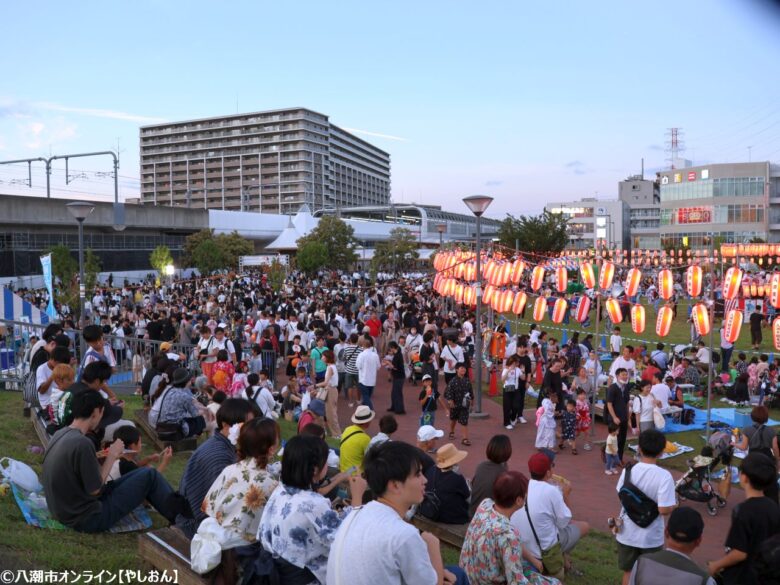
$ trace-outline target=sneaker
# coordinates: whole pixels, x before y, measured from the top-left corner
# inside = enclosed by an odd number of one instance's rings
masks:
[[[612,475],[613,473],[613,471],[611,470],[605,470],[605,475]]]
[[[526,424],[527,422],[527,420],[523,417],[522,416],[518,419],[521,424]]]
[[[509,424],[504,427],[508,430],[513,430],[514,426],[511,424]]]

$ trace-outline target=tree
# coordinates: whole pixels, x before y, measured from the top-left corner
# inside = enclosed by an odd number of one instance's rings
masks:
[[[398,227],[391,230],[390,237],[387,241],[378,243],[375,249],[374,256],[371,262],[371,271],[388,270],[396,272],[419,258],[419,254],[417,248],[417,241],[413,233],[409,229]]]
[[[323,243],[318,241],[311,240],[305,242],[301,246],[299,242],[299,248],[296,257],[298,268],[308,274],[314,274],[328,263],[331,255],[327,246]]]
[[[224,255],[216,242],[213,238],[209,238],[200,242],[196,248],[192,252],[192,259],[194,265],[199,271],[204,276],[212,273],[224,267],[225,265]]]
[[[68,247],[64,245],[56,245],[49,250],[52,256],[52,273],[55,279],[57,279],[64,285],[69,285],[78,272],[78,261],[72,256]]]
[[[185,240],[183,254],[183,261],[185,266],[196,266],[194,254],[199,245],[206,240],[214,240],[214,234],[212,229],[204,229],[186,237]]]
[[[306,236],[301,237],[297,241],[299,255],[304,245],[310,242],[317,242],[323,244],[327,252],[327,262],[328,268],[346,270],[358,259],[354,250],[357,245],[357,241],[354,236],[354,229],[339,218],[334,216],[325,216],[320,219],[316,228]]]
[[[513,249],[519,240],[520,250],[539,254],[544,253],[556,253],[562,251],[568,242],[568,222],[565,216],[561,214],[553,214],[546,210],[542,214],[535,216],[521,216],[517,218],[508,214],[506,218],[501,222],[498,233],[499,240],[502,245]]]
[[[85,273],[85,285],[87,291],[93,291],[96,285],[98,278],[98,274],[101,270],[101,261],[98,255],[88,248],[85,253],[84,269]]]
[[[286,276],[286,269],[284,265],[277,260],[273,260],[269,266],[267,271],[268,277],[268,282],[274,292],[278,293],[281,289]]]
[[[150,265],[157,271],[159,275],[164,275],[165,267],[173,264],[173,259],[169,248],[164,245],[159,245],[154,249],[149,258]]]
[[[237,269],[239,264],[239,256],[250,255],[254,252],[254,244],[249,240],[239,235],[237,231],[234,231],[230,234],[221,234],[216,237],[216,241],[223,255],[225,264],[224,268]]]

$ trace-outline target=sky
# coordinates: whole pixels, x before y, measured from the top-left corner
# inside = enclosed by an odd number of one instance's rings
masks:
[[[618,181],[639,172],[644,157],[646,177],[666,166],[665,133],[670,127],[681,127],[686,148],[683,155],[699,164],[780,159],[780,10],[761,0],[705,0],[630,2],[623,0],[536,2],[505,1],[329,2],[191,1],[45,2],[5,3],[0,38],[0,160],[119,149],[120,199],[139,195],[138,135],[139,125],[296,106],[312,108],[392,154],[392,200],[442,205],[448,210],[468,212],[460,199],[477,192],[495,197],[487,216],[539,214],[545,203],[591,197],[616,199]],[[110,157],[72,159],[66,186],[64,163],[55,163],[51,191],[58,197],[92,196],[109,200],[113,193]],[[0,193],[46,194],[43,164],[35,163],[32,190],[26,185],[28,165],[0,166]]]

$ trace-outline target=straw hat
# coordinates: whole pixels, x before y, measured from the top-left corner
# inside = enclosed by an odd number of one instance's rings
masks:
[[[439,448],[436,452],[436,465],[441,469],[445,469],[454,466],[464,459],[468,454],[468,452],[459,450],[451,443],[447,443]]]

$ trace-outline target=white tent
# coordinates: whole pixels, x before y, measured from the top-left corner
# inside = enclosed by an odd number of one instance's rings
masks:
[[[265,250],[270,251],[294,251],[298,249],[297,241],[301,236],[294,224],[294,219],[290,217],[287,226],[279,235],[275,240],[265,247]]]
[[[295,228],[301,236],[308,235],[318,224],[318,219],[313,216],[308,206],[305,204],[300,207],[297,213],[292,220]]]

